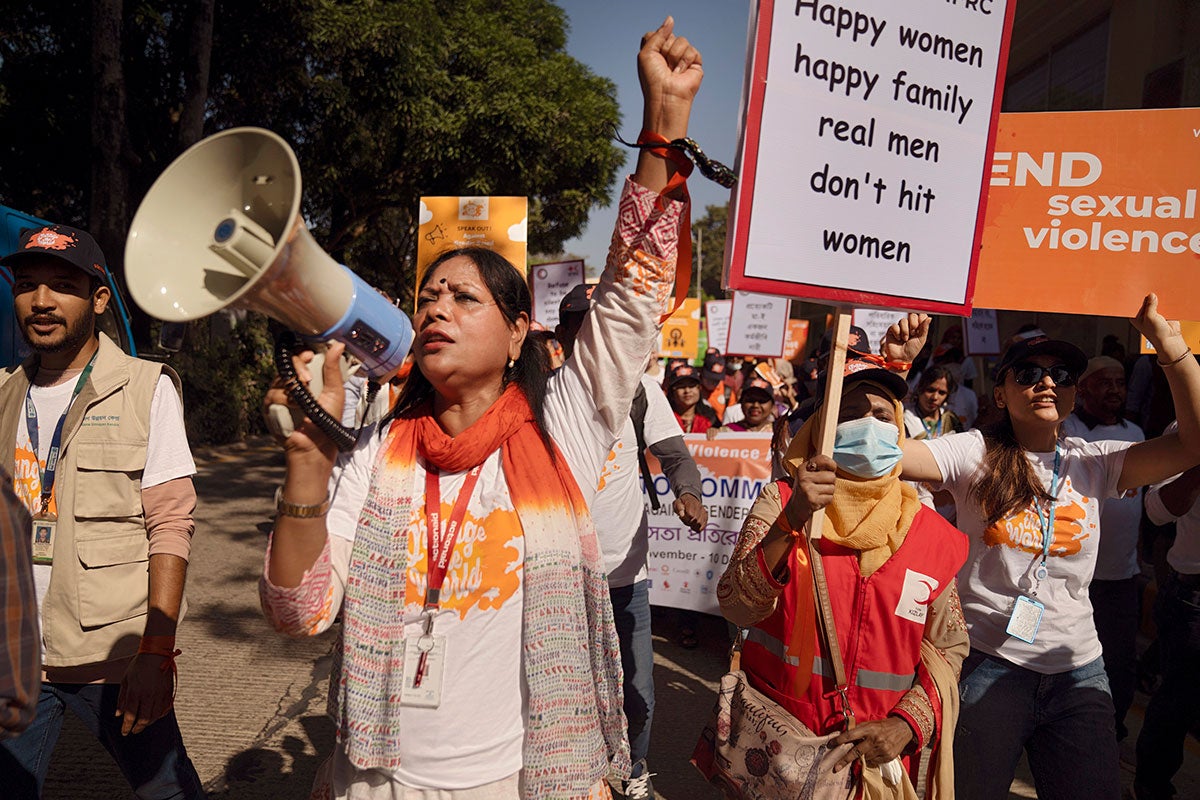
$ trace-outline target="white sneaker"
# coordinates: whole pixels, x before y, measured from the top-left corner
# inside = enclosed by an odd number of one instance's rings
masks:
[[[639,776],[622,782],[622,793],[627,800],[653,800],[655,795],[652,783],[650,778],[657,773],[644,772]]]

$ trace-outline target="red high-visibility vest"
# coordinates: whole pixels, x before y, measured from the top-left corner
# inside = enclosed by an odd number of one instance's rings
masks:
[[[940,701],[920,663],[920,649],[930,605],[944,591],[965,561],[969,550],[966,536],[924,505],[920,507],[900,548],[871,577],[861,577],[856,551],[841,546],[824,537],[818,546],[824,565],[840,648],[847,676],[849,701],[857,722],[884,719],[915,682],[923,683],[940,718]],[[811,628],[817,640],[811,683],[802,697],[792,697],[786,693],[795,670],[794,658],[787,656],[785,641],[793,626],[791,610],[797,607],[797,590],[812,591],[810,586],[791,580],[784,588],[774,613],[753,627],[743,648],[742,665],[753,685],[778,702],[819,735],[845,728],[841,704],[834,691],[833,669],[816,620]],[[792,490],[786,481],[777,481],[785,507]],[[793,575],[799,568],[794,547],[788,561]]]

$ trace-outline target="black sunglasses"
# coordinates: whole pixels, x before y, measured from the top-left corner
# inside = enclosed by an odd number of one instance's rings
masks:
[[[1012,372],[1014,381],[1017,385],[1025,387],[1032,386],[1038,383],[1048,374],[1052,381],[1057,386],[1069,387],[1075,385],[1078,376],[1063,364],[1057,364],[1046,367],[1037,364],[1023,363],[1012,366]]]

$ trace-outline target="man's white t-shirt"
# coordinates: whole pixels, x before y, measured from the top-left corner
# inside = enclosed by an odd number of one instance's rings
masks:
[[[966,429],[972,427],[978,414],[978,398],[973,389],[960,385],[953,396],[946,403],[946,408],[957,415]]]
[[[1116,496],[1128,442],[1088,442],[1071,437],[1061,439],[1061,462],[1055,525],[1047,564],[1049,576],[1038,585],[1034,574],[1042,559],[1042,528],[1037,511],[1029,506],[988,527],[970,490],[984,461],[985,443],[979,430],[925,441],[944,476],[942,486],[953,494],[958,508],[957,524],[969,540],[970,556],[958,575],[958,586],[972,647],[1043,674],[1057,674],[1083,666],[1102,655],[1094,625],[1088,591],[1096,561],[1103,501]],[[1033,596],[1046,606],[1034,643],[1027,643],[1006,633],[1014,604],[1019,596]],[[1050,490],[1055,453],[1027,453],[1027,459],[1046,490]]]
[[[610,588],[629,586],[647,578],[648,535],[642,483],[639,470],[636,435],[632,417],[626,419],[620,439],[609,454],[597,486],[597,494],[591,505],[592,516],[604,557]],[[641,383],[646,393],[647,405],[644,423],[644,438],[648,447],[682,434],[660,384],[648,376],[642,376]]]
[[[1193,575],[1200,575],[1200,502],[1195,503],[1184,515],[1177,517],[1167,509],[1160,496],[1161,490],[1167,485],[1178,479],[1182,475],[1176,475],[1148,488],[1145,499],[1147,515],[1154,524],[1163,525],[1173,522],[1177,523],[1175,540],[1167,554],[1167,561],[1171,568],[1180,574]],[[1178,422],[1172,422],[1165,430],[1163,435],[1178,433]]]
[[[1140,573],[1137,551],[1142,508],[1142,488],[1105,502],[1101,516],[1101,534],[1094,576],[1095,580],[1125,580]],[[1137,443],[1145,440],[1144,432],[1138,424],[1128,421],[1114,425],[1100,424],[1090,429],[1076,414],[1072,414],[1063,423],[1063,434],[1093,442],[1109,440]]]
[[[520,530],[498,450],[484,462],[441,595],[441,608],[435,621],[434,634],[448,637],[440,705],[435,709],[400,705],[398,715],[404,735],[399,746],[400,767],[390,772],[394,781],[415,788],[464,789],[496,781],[518,772],[523,766],[525,692],[521,648],[511,644],[522,640],[525,545],[524,535],[505,541],[487,539],[487,530]],[[580,381],[577,366],[570,362],[550,379],[544,408],[546,428],[568,463],[590,507],[613,439],[597,413],[585,415],[581,409],[592,407],[591,394]],[[339,460],[331,480],[331,505],[327,520],[333,566],[343,586],[358,521],[385,437],[371,426],[364,433],[359,447]],[[425,465],[420,459],[412,474],[413,513],[408,526],[408,565],[404,637],[419,636],[423,629],[422,601],[427,573],[427,527],[424,513]],[[441,474],[442,519],[448,519],[467,473]],[[437,738],[420,735],[428,730],[438,730]]]
[[[184,423],[182,404],[171,379],[164,375],[159,378],[151,406],[145,467],[142,474],[141,485],[143,489],[163,484],[170,480],[195,474],[196,470],[187,439]],[[44,468],[55,427],[68,406],[77,380],[73,377],[53,386],[31,386],[30,395],[37,411],[38,425],[38,450],[35,463],[24,414],[17,427],[14,490],[32,514],[40,507],[41,484],[39,468]],[[34,573],[39,609],[48,590],[53,565],[34,564]]]

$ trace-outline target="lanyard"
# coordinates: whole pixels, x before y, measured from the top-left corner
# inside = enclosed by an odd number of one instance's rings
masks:
[[[444,533],[441,528],[440,470],[431,465],[427,468],[425,494],[427,529],[427,587],[424,607],[426,611],[437,611],[439,604],[440,594],[471,495],[478,481],[482,467],[482,463],[469,471],[465,478]]]
[[[1043,538],[1043,550],[1041,563],[1036,572],[1036,576],[1039,581],[1045,579],[1048,573],[1047,562],[1054,530],[1058,492],[1058,485],[1061,461],[1061,444],[1056,440],[1055,447],[1055,457],[1050,492],[1053,499],[1050,503],[1047,512],[1043,515],[1042,507],[1040,502],[1035,503],[1035,510],[1042,528]]]
[[[921,422],[926,431],[927,434],[930,439],[940,437],[942,433],[944,414],[939,412],[937,420],[936,427],[930,426],[922,416]]]
[[[73,390],[69,401],[55,427],[44,469],[39,466],[41,489],[41,500],[40,513],[47,513],[54,484],[64,425],[71,406],[85,386],[94,365],[95,354],[81,373]],[[30,444],[36,460],[39,449],[39,430],[37,410],[31,396],[33,385],[28,388],[25,401],[27,430]]]

